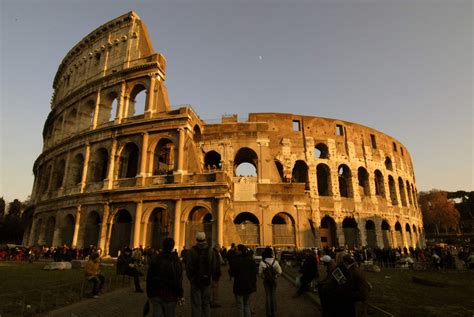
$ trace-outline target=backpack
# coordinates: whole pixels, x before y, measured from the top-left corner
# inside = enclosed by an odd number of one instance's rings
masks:
[[[273,266],[274,262],[275,264],[275,258],[272,264],[267,264],[269,263],[265,262],[264,263],[266,266],[263,271],[264,283],[267,286],[273,287],[276,286],[277,277],[277,273]]]
[[[211,255],[212,249],[208,247],[206,248],[199,248],[195,247],[198,254],[198,263],[197,261],[198,266],[196,280],[197,285],[201,287],[209,286],[211,283],[211,276],[212,272],[211,267]]]

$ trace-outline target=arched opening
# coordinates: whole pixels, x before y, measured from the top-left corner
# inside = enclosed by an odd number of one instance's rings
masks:
[[[137,176],[138,172],[139,154],[139,150],[138,146],[134,143],[127,143],[124,147],[121,153],[120,158],[120,171],[119,178],[132,178]]]
[[[388,248],[392,246],[390,232],[390,226],[386,220],[383,220],[381,226],[383,242],[383,246],[386,248]]]
[[[348,166],[343,164],[339,166],[338,171],[339,186],[340,196],[343,197],[353,197],[352,184],[352,177],[351,172]]]
[[[374,248],[377,246],[377,240],[376,236],[375,223],[371,220],[367,220],[366,223],[365,228],[366,232],[367,246]]]
[[[193,131],[194,131],[193,138],[194,142],[199,142],[201,139],[201,130],[199,126],[197,125],[195,125]]]
[[[91,166],[91,173],[92,171],[91,177],[93,182],[99,182],[104,180],[107,178],[108,166],[108,162],[109,158],[108,155],[108,151],[104,148],[99,148],[94,154],[92,159]]]
[[[332,195],[331,188],[331,182],[330,171],[329,167],[325,164],[319,164],[317,167],[317,178],[318,190],[319,196],[328,196]]]
[[[153,175],[162,175],[170,173],[174,170],[175,147],[173,142],[169,139],[163,138],[157,144],[155,148],[154,154]]]
[[[406,184],[407,195],[408,197],[409,205],[413,205],[413,201],[410,188],[410,185],[407,179]]]
[[[79,129],[82,130],[87,129],[93,126],[95,110],[95,103],[93,100],[89,100],[80,106],[79,121]]]
[[[222,166],[221,161],[221,156],[218,152],[214,151],[210,151],[205,154],[204,161],[205,169],[208,170],[220,170]]]
[[[70,247],[72,245],[72,241],[74,233],[75,221],[74,217],[70,214],[68,214],[64,219],[61,230],[61,237],[62,245],[66,245]]]
[[[322,159],[328,159],[329,157],[329,151],[327,145],[323,143],[316,144],[314,154],[315,158]]]
[[[325,216],[321,221],[320,231],[321,241],[321,246],[324,247],[331,247],[336,246],[338,245],[336,235],[336,224],[333,218],[329,217],[330,216]]]
[[[132,218],[129,212],[124,209],[120,209],[117,213],[114,218],[112,227],[112,231],[110,240],[109,255],[113,257],[118,256],[118,251],[125,247],[130,247],[132,227]]]
[[[128,113],[127,117],[144,114],[146,110],[147,92],[146,88],[142,85],[140,84],[136,84],[130,94],[130,96],[128,108]]]
[[[387,156],[385,160],[385,166],[387,170],[393,171],[393,165],[391,160],[390,157]]]
[[[399,185],[399,189],[401,200],[402,206],[407,206],[407,201],[405,193],[404,184],[404,183],[401,177],[399,177],[398,180]]]
[[[412,243],[413,239],[411,229],[409,224],[407,222],[405,228],[406,233],[407,245],[408,247],[412,246]]]
[[[359,167],[358,170],[358,178],[359,192],[361,196],[370,196],[369,176],[367,170],[363,167]]]
[[[49,165],[45,168],[41,167],[39,172],[41,179],[40,177],[39,191],[40,195],[44,194],[48,189],[51,172],[52,168],[51,165]]]
[[[398,205],[397,195],[396,193],[395,182],[392,176],[390,175],[389,175],[388,179],[390,194],[391,202],[393,206]]]
[[[84,158],[81,154],[77,154],[71,163],[69,177],[68,175],[69,181],[68,186],[74,186],[80,183],[81,184],[84,165]]]
[[[379,170],[375,170],[374,176],[375,174],[375,185],[376,195],[381,197],[384,198],[386,197],[385,193],[385,189],[384,180],[382,173]]]
[[[282,163],[277,160],[274,161],[278,172],[279,177],[280,175],[280,180],[281,182],[285,182],[286,180],[284,175],[284,171]]]
[[[35,223],[34,229],[33,238],[32,244],[35,245],[40,244],[40,238],[43,222],[43,221],[40,217]]]
[[[88,213],[85,223],[83,243],[83,247],[86,248],[91,246],[98,246],[101,226],[101,219],[97,211],[92,211]]]
[[[235,227],[240,238],[240,243],[246,245],[251,245],[255,246],[260,245],[259,232],[259,221],[257,217],[253,214],[249,212],[242,212],[235,217],[234,222]]]
[[[359,241],[358,227],[357,223],[354,218],[345,218],[343,221],[342,225],[344,233],[345,245],[351,248],[355,247],[359,247],[360,242]]]
[[[195,206],[191,211],[188,217],[188,220],[186,224],[186,248],[192,247],[196,242],[196,236],[197,232],[204,232],[206,235],[206,239],[209,245],[212,245],[212,227],[213,217],[210,211],[204,207],[200,206]]]
[[[307,164],[303,161],[301,160],[297,160],[294,165],[292,172],[292,178],[294,182],[299,183],[305,183],[305,190],[309,190],[308,173],[308,168]]]
[[[421,247],[420,244],[418,232],[417,228],[415,224],[413,224],[413,232],[412,230],[413,234],[413,241],[414,239],[413,243],[415,246],[415,247],[419,248]]]
[[[148,221],[147,240],[147,245],[154,249],[154,250],[158,250],[162,248],[162,243],[164,239],[170,236],[170,230],[171,226],[169,213],[165,209],[161,208],[155,208],[150,215]]]
[[[252,149],[244,147],[244,148],[239,149],[234,159],[234,175],[239,176],[256,177],[258,174],[258,157],[256,153]]]
[[[67,115],[66,114],[64,118],[63,129],[63,134],[64,136],[68,136],[74,134],[76,131],[77,114],[77,110],[74,108],[69,111]]]
[[[116,93],[112,93],[110,94],[109,94],[106,100],[107,103],[104,108],[104,118],[100,121],[103,122],[114,121],[119,116],[118,111],[118,96]]]
[[[56,166],[55,169],[53,176],[53,190],[56,190],[63,186],[64,175],[65,171],[65,160],[63,159],[62,158]]]
[[[395,236],[394,247],[403,247],[402,229],[400,224],[398,221],[395,225]]]
[[[295,246],[296,244],[295,227],[295,223],[293,218],[289,214],[284,212],[277,213],[272,219],[273,245],[274,246]]]
[[[55,218],[56,217],[52,216],[48,218],[46,225],[44,237],[44,244],[47,246],[52,246],[53,242],[55,227],[56,223]]]
[[[415,191],[413,184],[411,184],[411,187],[413,199],[414,206],[418,207],[418,198]]]

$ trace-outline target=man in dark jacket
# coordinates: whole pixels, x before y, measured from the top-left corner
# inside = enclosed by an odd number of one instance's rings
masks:
[[[191,284],[191,305],[192,317],[210,317],[210,291],[212,278],[215,274],[217,262],[215,255],[211,248],[208,245],[206,241],[206,237],[204,232],[198,232],[196,235],[197,244],[188,251],[186,262],[186,274]]]
[[[301,275],[300,280],[300,286],[295,296],[300,296],[309,289],[309,286],[312,280],[319,277],[318,264],[317,260],[316,255],[312,250],[305,250],[305,257],[303,265],[300,270]]]
[[[243,245],[238,245],[236,255],[230,262],[229,275],[234,278],[233,290],[236,300],[236,302],[240,317],[250,317],[251,315],[250,297],[253,292],[256,292],[257,268],[248,249]]]
[[[174,317],[177,301],[183,298],[182,277],[182,267],[181,262],[176,253],[172,252],[175,243],[172,238],[167,238],[162,241],[163,252],[155,257],[149,267],[147,274],[147,279],[146,289],[149,300],[153,308],[153,317],[157,317],[161,316],[168,317]]]
[[[121,275],[125,275],[132,276],[134,279],[135,291],[137,292],[144,293],[140,285],[140,276],[143,275],[137,268],[135,261],[132,257],[132,252],[130,248],[126,247],[120,255],[117,260],[117,274]]]

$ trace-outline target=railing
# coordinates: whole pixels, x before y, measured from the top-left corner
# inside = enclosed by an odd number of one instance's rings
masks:
[[[31,316],[49,311],[57,308],[66,306],[79,301],[90,296],[92,289],[92,283],[88,281],[84,280],[80,282],[64,284],[59,285],[45,289],[35,289],[13,293],[9,293],[0,295],[0,317],[19,316]],[[106,278],[103,290],[106,292],[118,289],[129,285],[131,279],[121,276],[112,276]]]

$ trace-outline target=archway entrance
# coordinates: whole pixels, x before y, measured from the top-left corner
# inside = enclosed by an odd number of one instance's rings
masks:
[[[321,221],[320,233],[321,239],[321,246],[324,247],[330,247],[335,246],[337,245],[336,232],[336,224],[333,218],[329,217],[330,216],[325,216]]]
[[[170,236],[170,220],[169,213],[165,209],[161,208],[155,208],[150,215],[148,222],[147,238],[146,241],[147,241],[146,245],[156,250],[160,249],[162,246],[162,241],[166,238]]]
[[[280,212],[273,217],[272,222],[273,244],[275,246],[296,246],[295,231],[295,226],[294,219],[289,214],[284,212]]]
[[[413,241],[411,229],[409,224],[407,222],[406,227],[406,228],[405,232],[406,230],[407,247],[412,247],[412,241]]]
[[[55,226],[56,220],[55,222],[55,217],[51,216],[48,220],[46,225],[44,237],[44,243],[48,246],[52,246],[54,234]]]
[[[196,206],[190,212],[186,226],[186,248],[189,248],[196,244],[196,236],[197,232],[205,232],[207,241],[209,245],[212,245],[212,222],[213,220],[211,212],[207,209],[201,206]]]
[[[360,243],[359,239],[358,228],[357,223],[354,218],[345,218],[342,224],[344,233],[345,245],[346,245],[350,248],[354,247],[358,247]]]
[[[86,221],[84,232],[83,245],[84,249],[92,245],[97,246],[98,244],[100,232],[101,224],[101,220],[99,214],[95,211],[91,211],[88,215]]]
[[[259,222],[258,218],[250,212],[242,212],[235,217],[234,221],[235,227],[240,238],[241,243],[245,245],[256,245],[254,246],[260,245]]]
[[[395,236],[394,247],[403,247],[402,229],[400,224],[398,221],[395,226]]]
[[[382,235],[383,241],[383,245],[386,249],[387,248],[391,247],[392,244],[390,234],[390,226],[387,221],[384,220],[381,225]]]
[[[118,255],[118,251],[122,248],[130,246],[131,234],[132,222],[132,218],[130,214],[127,210],[123,209],[118,211],[115,217],[113,224],[110,242],[109,255],[114,257]]]
[[[368,246],[373,248],[377,246],[377,240],[376,236],[375,223],[371,220],[367,220],[365,225],[366,233],[367,246]]]
[[[64,222],[61,229],[61,240],[63,245],[71,246],[74,233],[75,221],[73,216],[69,214],[65,217]]]

